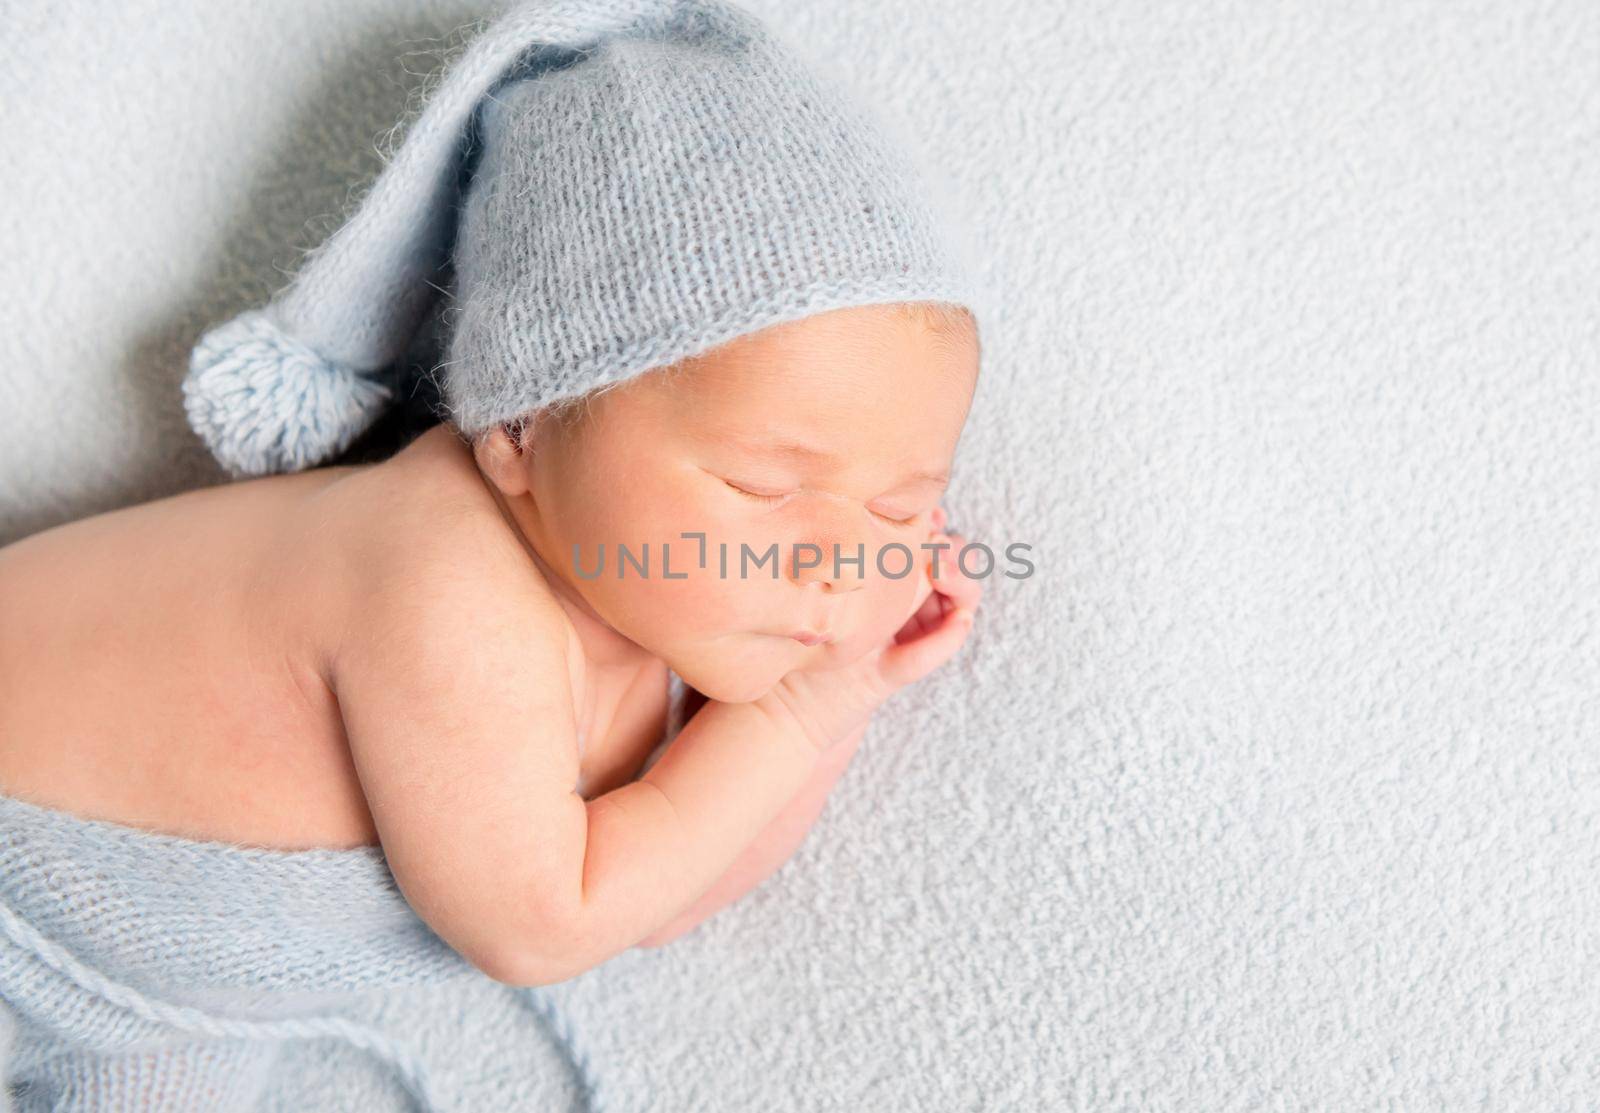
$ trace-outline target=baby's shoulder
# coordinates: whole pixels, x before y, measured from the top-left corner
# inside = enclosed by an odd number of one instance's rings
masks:
[[[472,459],[451,458],[449,447],[438,443],[349,475],[332,513],[345,523],[342,604],[324,620],[326,673],[349,731],[381,732],[379,723],[444,713],[457,724],[493,704],[498,692],[512,692],[527,705],[567,706],[574,702],[585,675],[582,647],[571,620],[485,487]]]
[[[528,630],[541,630],[567,647],[569,623],[555,595],[487,487],[467,447],[448,427],[441,425],[429,430],[392,458],[352,475],[331,510],[342,519],[349,554],[347,564],[351,592],[365,607],[402,607],[430,612],[434,621],[482,621],[486,614],[518,620]]]
[[[403,540],[432,551],[433,543],[448,545],[467,539],[481,540],[496,533],[505,522],[472,457],[470,448],[443,424],[426,431],[390,459],[356,470],[346,484],[344,512],[366,528],[366,534],[384,542]]]

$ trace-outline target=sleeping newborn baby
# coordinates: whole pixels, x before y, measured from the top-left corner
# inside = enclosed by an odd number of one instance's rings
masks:
[[[0,552],[0,792],[87,817],[185,837],[286,849],[378,846],[408,904],[448,944],[489,976],[515,986],[558,982],[632,946],[670,940],[771,873],[799,844],[879,706],[950,659],[969,634],[981,582],[959,573],[939,506],[978,379],[984,294],[911,160],[876,124],[741,10],[719,0],[626,0],[511,5],[455,62],[358,208],[265,309],[246,311],[200,338],[183,385],[188,420],[238,481],[48,529]],[[433,304],[446,306],[441,421],[380,463],[334,464],[397,393],[394,374]],[[665,747],[671,670],[704,701]]]
[[[968,632],[981,585],[931,558],[963,540],[940,530],[938,507],[977,380],[977,345],[968,317],[914,305],[866,305],[785,323],[469,441],[443,422],[381,464],[325,468],[204,489],[56,527],[0,551],[0,791],[74,813],[195,838],[291,848],[379,843],[406,899],[439,935],[487,974],[516,985],[559,981],[641,941],[651,942],[720,881],[723,903],[759,880],[793,850],[878,705],[955,654]],[[634,779],[663,732],[669,666],[708,700],[644,776]],[[880,575],[874,553],[897,541],[917,556],[911,575]],[[759,555],[776,543],[782,558],[738,576],[740,545]],[[649,576],[615,568],[618,543],[639,557],[649,543]],[[833,567],[833,550],[867,559]]]

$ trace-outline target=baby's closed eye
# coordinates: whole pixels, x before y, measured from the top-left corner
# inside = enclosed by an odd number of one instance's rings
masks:
[[[796,492],[769,492],[752,490],[741,484],[725,479],[725,483],[734,490],[747,497],[769,505],[774,505],[784,502]],[[917,511],[907,514],[902,511],[887,511],[868,507],[869,511],[879,518],[897,526],[908,527],[914,525],[924,512]]]

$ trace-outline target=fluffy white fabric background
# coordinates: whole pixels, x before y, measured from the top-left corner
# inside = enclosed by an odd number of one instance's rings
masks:
[[[561,988],[624,1109],[1580,1109],[1600,1105],[1600,377],[1600,6],[1580,0],[994,2],[749,3],[924,139],[965,203],[1007,296],[948,502],[954,526],[978,540],[1034,545],[1035,577],[995,581],[964,656],[885,711],[801,853],[762,889],[665,951],[632,953]],[[448,30],[491,9],[471,2],[166,0],[40,5],[6,0],[0,76],[4,322],[12,351],[0,380],[0,540],[222,478],[184,425],[177,384],[201,327],[266,296],[334,222]]]

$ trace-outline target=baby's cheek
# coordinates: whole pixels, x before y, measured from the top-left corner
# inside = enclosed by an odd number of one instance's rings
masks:
[[[641,605],[650,609],[657,623],[681,635],[708,632],[718,632],[740,626],[737,600],[727,581],[718,581],[714,569],[709,571],[699,570],[690,565],[684,579],[661,580],[650,585],[648,595]]]
[[[914,574],[915,578],[915,585],[908,593],[909,600],[906,606],[906,617],[916,613],[929,596],[933,593],[933,585],[925,568],[919,565]]]
[[[884,645],[909,620],[932,590],[925,570],[919,565],[899,579],[885,578],[879,581],[869,619],[859,635],[871,646]]]

